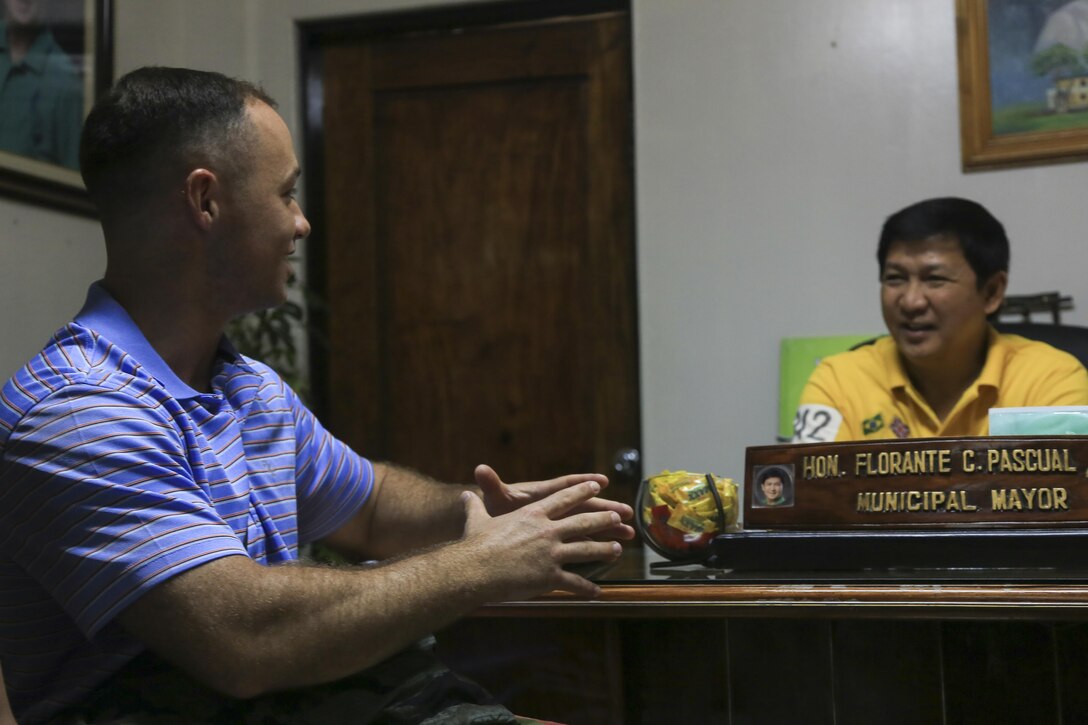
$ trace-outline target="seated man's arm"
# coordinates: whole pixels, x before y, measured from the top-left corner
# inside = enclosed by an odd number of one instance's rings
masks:
[[[242,541],[255,532],[244,501],[226,500],[231,520],[223,519],[200,467],[203,453],[193,458],[187,431],[174,426],[168,402],[155,399],[136,386],[105,390],[94,384],[70,384],[34,404],[9,431],[0,472],[0,548],[42,586],[89,639],[114,620],[146,646],[214,688],[239,697],[333,680],[372,665],[422,636],[489,601],[533,596],[556,587],[590,597],[598,588],[563,568],[568,564],[615,559],[621,549],[617,542],[592,540],[622,526],[617,513],[591,503],[601,487],[595,479],[558,487],[557,491],[493,519],[475,493],[453,496],[430,481],[416,482],[446,504],[436,519],[462,523],[454,541],[374,568],[334,568],[257,564]],[[381,505],[390,496],[418,493],[412,486],[397,492],[388,479],[367,497],[368,476],[354,466],[352,495],[340,498],[343,472],[361,462],[311,429],[300,447],[296,488],[305,490],[298,500],[302,535],[328,536],[370,521],[377,532],[397,528],[385,522],[415,508]],[[452,527],[418,534],[417,541],[450,536]],[[362,554],[375,547],[363,536]],[[356,510],[334,515],[342,504]]]
[[[860,431],[854,432],[856,425],[848,411],[844,412],[842,407],[845,397],[833,369],[825,363],[821,363],[813,372],[802,391],[794,421],[794,433],[791,443],[810,443],[849,440],[860,437]]]
[[[465,521],[464,506],[460,499],[461,494],[472,487],[440,483],[413,470],[387,463],[375,463],[372,490],[365,504],[343,525],[321,540],[325,544],[355,561],[382,559],[456,539],[463,533]]]
[[[574,474],[550,480],[509,485],[502,482],[493,469],[485,465],[478,466],[475,473],[478,486],[472,487],[441,483],[412,470],[387,463],[376,463],[374,467],[373,489],[365,505],[345,524],[323,539],[323,543],[355,560],[383,559],[416,549],[453,540],[461,536],[465,525],[464,506],[460,499],[466,490],[482,497],[489,514],[494,516],[509,513],[525,505],[584,482],[593,480],[602,488],[608,486],[608,478],[600,474]],[[633,517],[631,506],[595,496],[572,509],[569,513],[615,511],[623,522]],[[632,539],[635,533],[629,525],[621,523],[599,534],[603,538]]]
[[[464,536],[456,541],[374,567],[260,566],[242,555],[223,558],[183,573],[155,587],[118,616],[121,624],[149,647],[210,686],[238,697],[339,679],[374,664],[421,637],[490,601],[529,597],[557,588],[583,596],[595,595],[598,587],[562,568],[565,564],[612,559],[620,554],[619,543],[593,541],[591,537],[618,526],[619,514],[609,511],[567,515],[596,495],[600,484],[588,480],[502,516],[491,518],[476,495],[464,492],[461,504],[466,522]]]

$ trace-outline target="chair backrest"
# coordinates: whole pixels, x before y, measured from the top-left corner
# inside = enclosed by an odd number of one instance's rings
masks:
[[[851,349],[854,345],[873,338],[872,334],[865,335],[850,335],[782,338],[780,345],[778,440],[782,442],[790,441],[793,434],[793,422],[801,392],[813,370],[824,357]]]
[[[1084,365],[1088,368],[1088,327],[1058,324],[1016,323],[1009,323],[999,322],[994,325],[1000,332],[1019,335],[1029,339],[1041,341],[1072,354]]]

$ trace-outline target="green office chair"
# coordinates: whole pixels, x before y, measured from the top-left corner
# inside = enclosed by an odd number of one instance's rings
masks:
[[[858,344],[873,339],[873,333],[862,335],[850,335],[782,338],[780,346],[778,442],[789,442],[793,435],[793,422],[801,392],[812,372],[820,361],[826,356],[846,351]]]

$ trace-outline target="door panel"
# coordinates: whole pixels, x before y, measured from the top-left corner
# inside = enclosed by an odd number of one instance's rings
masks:
[[[614,450],[638,446],[639,429],[632,192],[628,24],[624,13],[589,18],[342,42],[323,50],[325,156],[324,251],[329,340],[329,428],[366,455],[410,465],[443,480],[469,481],[476,463],[491,463],[507,481],[589,470],[608,472]],[[635,481],[617,485],[612,495],[632,501]]]

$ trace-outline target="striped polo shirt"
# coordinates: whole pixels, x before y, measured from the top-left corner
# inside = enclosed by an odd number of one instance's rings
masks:
[[[147,341],[122,307],[97,283],[76,320],[58,331],[41,352],[0,390],[0,659],[12,704],[20,724],[45,720],[82,698],[143,649],[113,621],[119,612],[155,585],[179,573],[221,557],[243,555],[266,565],[296,560],[299,545],[332,533],[362,506],[373,487],[372,464],[330,435],[269,367],[241,356],[224,339],[208,394],[196,391],[180,380]]]

